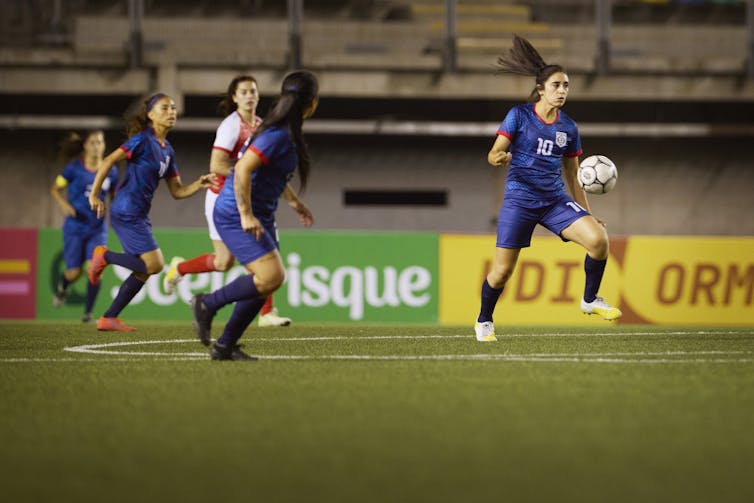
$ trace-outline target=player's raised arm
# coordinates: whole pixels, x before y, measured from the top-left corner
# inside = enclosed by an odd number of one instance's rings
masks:
[[[102,218],[104,211],[104,203],[99,196],[104,181],[114,164],[126,159],[127,155],[122,149],[118,148],[102,160],[99,164],[89,197],[89,202],[91,209],[97,212],[97,218]]]

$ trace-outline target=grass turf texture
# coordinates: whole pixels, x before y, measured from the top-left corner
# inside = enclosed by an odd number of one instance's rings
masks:
[[[188,324],[134,323],[138,332],[101,334],[88,324],[2,322],[0,326],[0,491],[4,501],[750,501],[754,500],[754,330],[750,328],[680,328],[606,325],[602,328],[499,327],[499,343],[476,343],[472,327],[333,325],[297,325],[281,329],[251,328],[244,337],[247,351],[260,356],[260,362],[210,362]],[[64,351],[68,348],[129,341],[155,343],[93,348],[118,354]]]

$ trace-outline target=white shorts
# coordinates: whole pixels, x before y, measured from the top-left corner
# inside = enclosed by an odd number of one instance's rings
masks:
[[[209,232],[210,239],[214,241],[222,241],[220,236],[216,229],[214,222],[213,217],[215,202],[219,194],[217,194],[211,190],[206,190],[205,203],[205,216],[208,224]]]

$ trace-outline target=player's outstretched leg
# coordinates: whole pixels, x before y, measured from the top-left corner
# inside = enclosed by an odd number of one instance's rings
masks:
[[[581,304],[581,310],[586,314],[596,314],[600,316],[604,319],[610,321],[620,318],[622,316],[622,312],[617,308],[610,305],[601,297],[597,296],[592,302],[586,302],[582,297]]]

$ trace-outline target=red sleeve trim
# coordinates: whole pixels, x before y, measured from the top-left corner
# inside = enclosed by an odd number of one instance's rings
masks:
[[[248,148],[251,150],[259,156],[262,161],[263,164],[268,165],[269,161],[262,151],[252,145]]]
[[[575,153],[571,154],[565,154],[564,157],[569,157],[569,158],[573,157],[577,157],[583,154],[583,150],[581,149]]]
[[[501,135],[507,138],[512,141],[513,139],[511,135],[506,132],[502,131],[503,130],[498,130],[497,133],[497,135]]]
[[[130,150],[126,147],[122,145],[118,148],[124,152],[129,160],[132,158],[132,154]]]
[[[214,149],[222,151],[227,153],[230,154],[232,153],[232,151],[224,148],[222,147],[217,146],[213,146],[212,149]]]
[[[177,172],[175,173],[170,175],[168,178],[174,178],[179,176],[179,173]]]

